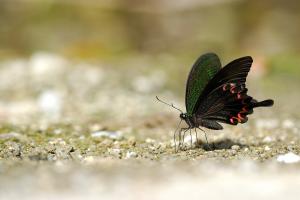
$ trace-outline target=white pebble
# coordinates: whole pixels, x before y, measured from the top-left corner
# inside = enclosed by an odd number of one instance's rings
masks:
[[[95,138],[100,137],[107,137],[113,139],[120,139],[122,137],[122,133],[119,131],[97,131],[92,133],[91,132],[91,136]]]
[[[112,149],[108,149],[108,151],[110,155],[119,156],[121,155],[121,150],[116,148]]]
[[[282,123],[282,127],[288,129],[294,128],[295,126],[294,122],[292,120],[288,119],[284,120]]]
[[[291,163],[295,163],[300,161],[300,156],[295,154],[291,152],[288,153],[283,155],[279,155],[277,158],[277,159],[278,162],[289,163],[287,164]]]
[[[55,91],[49,90],[45,90],[38,98],[38,105],[40,109],[41,112],[47,117],[51,119],[56,119],[60,116],[62,108],[62,99],[60,95],[60,94]]]
[[[154,143],[156,141],[154,139],[148,138],[144,141],[146,141],[146,143]]]
[[[238,145],[234,145],[230,148],[233,150],[237,150],[236,151],[240,149],[240,146]]]
[[[265,146],[264,150],[265,148],[265,151],[268,151],[272,149],[268,146]]]
[[[272,142],[274,139],[272,137],[268,136],[266,136],[263,140],[263,142],[268,143]]]
[[[128,151],[126,154],[126,158],[128,159],[129,158],[136,158],[137,157],[137,153],[132,151]]]
[[[93,156],[90,156],[86,157],[82,160],[87,163],[91,163],[95,161],[95,158]]]

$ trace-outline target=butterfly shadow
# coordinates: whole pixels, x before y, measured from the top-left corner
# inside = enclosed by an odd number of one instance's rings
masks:
[[[232,146],[239,146],[240,150],[241,149],[249,146],[247,145],[236,142],[233,141],[229,139],[225,139],[215,142],[207,143],[199,141],[197,145],[196,144],[196,148],[201,148],[205,150],[206,151],[223,150],[233,149],[232,148]]]

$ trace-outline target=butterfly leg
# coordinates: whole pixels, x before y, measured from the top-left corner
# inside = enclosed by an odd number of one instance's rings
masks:
[[[182,132],[183,130],[184,132],[185,128],[181,128],[179,132],[178,133],[178,146],[177,150],[181,149],[182,141]],[[175,139],[176,141],[176,138]]]
[[[200,130],[204,133],[207,145],[208,145],[209,150],[213,151],[211,150],[213,150],[210,146],[208,142],[207,136],[206,132],[202,129],[198,127],[199,131]]]
[[[189,129],[190,131],[190,140],[191,138],[190,143],[192,149],[193,141],[191,129]]]
[[[175,153],[177,152],[176,146],[177,148],[176,139],[176,134],[179,129],[180,125],[182,121],[182,119],[177,126],[176,131],[175,129],[173,137],[174,141]],[[181,133],[180,134],[181,129],[178,133],[178,137],[180,137]]]
[[[174,136],[173,140],[174,138],[175,149],[175,153],[177,153],[179,149],[181,149],[183,139],[182,139],[182,135],[183,137],[184,138],[186,128],[181,128],[178,132],[178,144],[177,146],[176,139],[176,133],[175,131]],[[184,131],[183,135],[182,134],[183,130]]]
[[[188,130],[190,130],[190,128],[181,128],[179,132],[179,138],[178,136],[179,140],[178,149],[181,149],[182,145],[183,146],[185,135]],[[182,133],[183,131],[183,135]]]
[[[196,134],[196,144],[198,145],[199,144],[198,135],[196,129],[196,127],[194,130]]]

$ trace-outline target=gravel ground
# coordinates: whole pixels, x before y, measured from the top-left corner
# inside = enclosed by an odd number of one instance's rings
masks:
[[[28,59],[12,60],[2,63],[0,69],[0,93],[3,97],[0,102],[0,199],[148,199],[197,199],[201,198],[218,199],[252,198],[298,199],[300,182],[300,137],[298,92],[290,93],[287,101],[285,95],[289,92],[279,84],[275,84],[271,81],[260,84],[261,90],[253,90],[254,94],[263,97],[275,97],[275,107],[258,110],[250,119],[249,123],[235,127],[227,126],[221,131],[207,131],[209,146],[204,142],[204,135],[198,132],[198,143],[194,134],[186,137],[181,151],[174,152],[173,132],[179,119],[177,115],[154,100],[157,90],[160,96],[180,102],[177,97],[164,89],[168,83],[166,72],[158,70],[152,70],[146,73],[136,74],[132,78],[132,71],[125,73],[115,71],[98,64],[87,64],[72,62],[56,55],[39,53]]]

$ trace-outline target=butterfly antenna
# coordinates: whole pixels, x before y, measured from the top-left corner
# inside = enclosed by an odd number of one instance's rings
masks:
[[[181,112],[182,114],[183,112],[183,111],[173,105],[173,103],[170,104],[165,102],[166,101],[162,101],[162,100],[157,97],[159,96],[156,96],[156,99],[160,102],[173,108]]]

